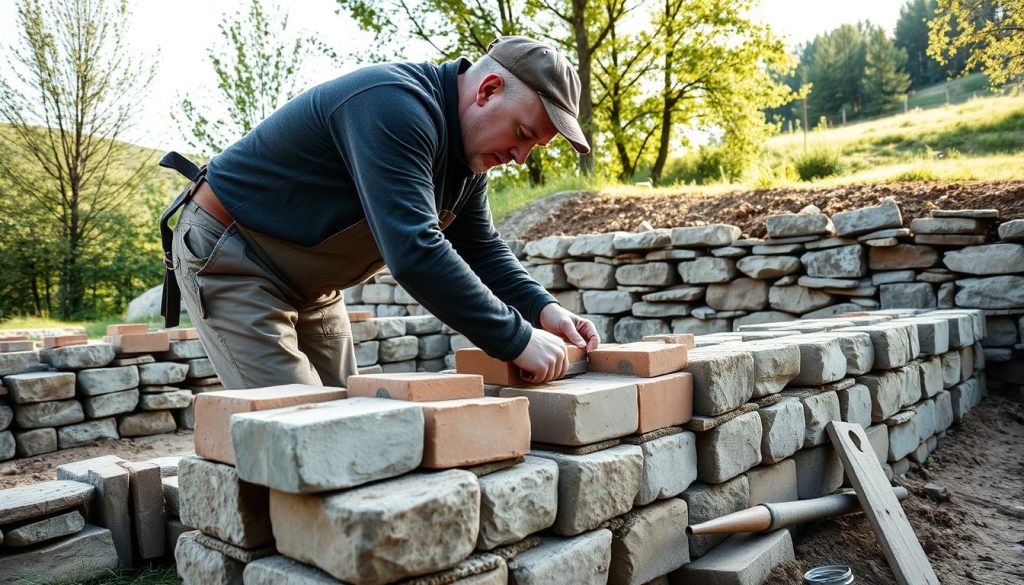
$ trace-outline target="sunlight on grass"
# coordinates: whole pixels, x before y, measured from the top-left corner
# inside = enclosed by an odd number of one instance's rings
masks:
[[[106,334],[107,326],[111,324],[127,323],[131,322],[136,323],[144,322],[149,324],[151,330],[163,329],[163,317],[158,317],[153,319],[129,321],[116,317],[110,317],[89,321],[61,321],[56,319],[31,316],[27,317],[16,317],[0,322],[0,332],[19,330],[44,329],[59,329],[75,327],[83,328],[90,339],[102,339]],[[188,316],[183,313],[180,327],[187,328],[192,326]]]

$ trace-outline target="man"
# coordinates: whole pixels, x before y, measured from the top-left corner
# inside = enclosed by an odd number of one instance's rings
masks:
[[[580,89],[577,73],[556,48],[522,36],[498,38],[477,64],[461,59],[441,65],[401,63],[368,67],[313,88],[290,101],[242,139],[211,160],[205,172],[171,152],[160,164],[176,168],[193,181],[162,218],[167,276],[164,309],[169,327],[177,323],[178,288],[217,372],[227,389],[294,383],[341,385],[357,370],[350,326],[340,290],[363,281],[387,263],[395,279],[424,307],[494,357],[516,363],[530,382],[543,383],[564,375],[568,366],[564,341],[593,350],[600,342],[594,325],[566,310],[523,270],[493,227],[487,204],[487,170],[503,163],[523,164],[531,150],[561,134],[582,154],[590,151],[576,118]],[[183,210],[172,234],[166,221],[180,206]]]

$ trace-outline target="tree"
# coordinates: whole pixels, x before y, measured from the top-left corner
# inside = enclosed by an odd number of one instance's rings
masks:
[[[866,40],[866,29],[871,25],[863,24],[855,25],[844,24],[816,39],[813,44],[814,50],[808,70],[808,81],[814,86],[808,97],[809,119],[814,120],[822,116],[834,116],[840,114],[843,109],[855,114],[860,112],[860,80],[865,68]]]
[[[172,117],[179,126],[190,147],[208,155],[215,154],[248,132],[302,89],[305,82],[300,73],[306,58],[314,54],[321,54],[334,58],[334,53],[322,43],[312,38],[298,38],[288,41],[288,16],[279,14],[275,6],[265,9],[261,0],[251,0],[246,14],[236,13],[231,17],[223,16],[219,28],[224,44],[208,49],[207,53],[215,74],[221,102],[216,106],[200,103],[187,96],[182,100],[180,112],[172,112]],[[215,114],[223,110],[227,118]]]
[[[966,63],[966,70],[979,68],[987,74],[992,85],[997,86],[1024,75],[1024,0],[937,0],[936,17],[928,22],[929,30],[929,55],[941,64],[949,63],[961,49],[970,50]]]
[[[928,21],[935,16],[935,0],[908,0],[901,9],[899,18],[896,25],[894,44],[905,51],[908,57],[907,70],[911,80],[911,88],[918,89],[943,81],[946,76],[944,69],[928,54]]]
[[[874,28],[870,34],[866,49],[864,74],[861,80],[861,99],[863,114],[874,115],[890,111],[895,108],[910,85],[910,78],[904,69],[907,59],[906,52],[896,47],[881,28]]]
[[[111,211],[131,207],[135,192],[157,167],[141,159],[138,151],[122,141],[155,69],[135,64],[123,37],[127,24],[127,2],[102,0],[22,0],[17,9],[20,46],[11,52],[12,76],[0,78],[0,120],[8,123],[10,132],[0,132],[0,174],[9,192],[24,197],[17,210],[29,221],[46,220],[52,227],[55,245],[48,242],[47,250],[54,258],[58,269],[57,314],[64,319],[82,315],[86,289],[87,259],[100,236],[113,227]]]

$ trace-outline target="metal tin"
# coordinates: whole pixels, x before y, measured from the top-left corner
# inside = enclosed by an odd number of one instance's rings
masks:
[[[851,585],[854,581],[854,576],[850,567],[843,565],[827,565],[814,568],[806,572],[803,579],[804,585]]]

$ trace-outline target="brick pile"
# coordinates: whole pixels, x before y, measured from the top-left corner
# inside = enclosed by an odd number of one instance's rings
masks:
[[[194,394],[206,390],[222,389],[195,331],[190,329],[150,332],[145,324],[109,325],[106,342],[91,343],[81,334],[43,337],[41,350],[30,340],[5,341],[0,356],[0,459],[32,456],[83,445],[100,438],[135,437],[172,432],[179,428],[192,428],[191,404]]]

